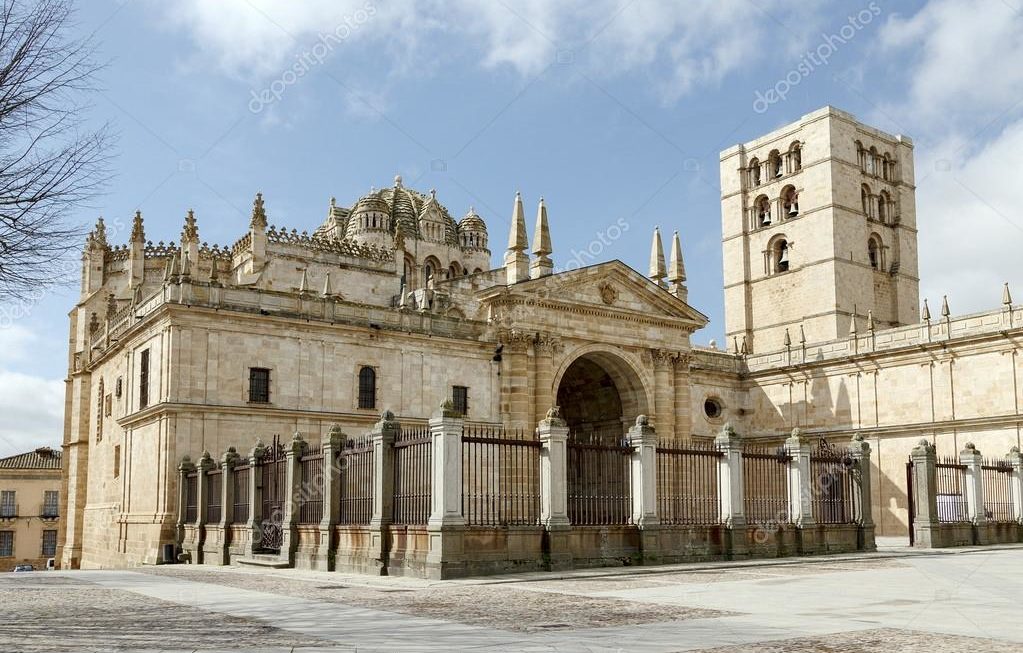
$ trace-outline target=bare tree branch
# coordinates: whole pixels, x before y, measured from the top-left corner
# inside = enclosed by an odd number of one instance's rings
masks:
[[[108,178],[112,137],[108,126],[90,130],[85,127],[83,96],[96,89],[93,84],[101,65],[95,62],[95,46],[90,38],[70,38],[73,10],[69,0],[3,0],[0,9],[0,300],[25,296],[32,291],[67,281],[67,266],[58,264],[80,244],[84,231],[68,219],[69,214],[100,194]]]

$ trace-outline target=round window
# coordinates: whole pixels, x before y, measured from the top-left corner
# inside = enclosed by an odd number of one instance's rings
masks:
[[[710,419],[716,419],[721,417],[723,410],[723,408],[719,400],[712,398],[708,398],[705,400],[704,407],[705,415]]]

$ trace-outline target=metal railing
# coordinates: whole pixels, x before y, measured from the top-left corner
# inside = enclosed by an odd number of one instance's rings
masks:
[[[717,450],[712,442],[689,442],[662,442],[656,447],[657,509],[661,523],[673,525],[688,524],[715,524],[720,522],[719,487],[719,463],[723,453]]]
[[[744,445],[742,452],[743,479],[744,489],[743,503],[747,521],[753,523],[789,523],[791,519],[789,508],[788,466],[793,458],[781,447],[773,450],[753,445]]]
[[[394,490],[392,523],[402,525],[424,525],[429,520],[432,483],[432,440],[429,427],[418,427],[409,429],[403,428],[394,443]]]
[[[319,524],[323,515],[323,455],[319,452],[303,455],[299,462],[302,482],[298,498],[298,524]]]
[[[235,466],[232,471],[231,477],[231,481],[233,485],[233,500],[232,523],[237,524],[244,524],[249,520],[250,514],[249,482],[251,469],[248,464]]]
[[[633,449],[625,440],[620,430],[616,430],[616,439],[608,443],[609,438],[595,436],[591,431],[581,435],[589,442],[580,442],[575,433],[570,433],[567,445],[567,504],[569,521],[574,525],[624,525],[632,522],[631,472],[631,457]]]
[[[936,465],[937,513],[939,523],[966,523],[970,521],[969,512],[965,495],[966,481],[966,466],[960,463],[954,457],[946,457],[938,461]]]
[[[212,468],[206,472],[207,494],[207,500],[205,522],[209,524],[219,523],[222,515],[222,482],[223,476],[220,468]]]
[[[364,525],[370,523],[373,511],[374,489],[374,448],[370,435],[356,438],[349,438],[344,442],[337,455],[340,490],[339,524],[347,525]]]
[[[1013,504],[1012,481],[1012,465],[1007,461],[1000,460],[996,461],[986,461],[981,467],[983,491],[983,508],[986,519],[995,522],[1010,522],[1015,521],[1015,512]]]
[[[810,483],[812,516],[817,524],[846,524],[855,523],[859,520],[854,481],[855,461],[847,449],[835,447],[824,441],[812,450],[810,458]]]
[[[541,445],[534,433],[528,438],[521,432],[508,433],[499,425],[464,425],[462,443],[462,513],[468,525],[531,525],[539,523],[540,511],[540,457]]]

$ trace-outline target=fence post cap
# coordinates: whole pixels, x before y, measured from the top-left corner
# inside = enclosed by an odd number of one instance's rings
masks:
[[[179,462],[178,470],[182,472],[186,472],[194,470],[195,466],[188,455],[182,457],[180,464]]]
[[[327,440],[333,446],[339,446],[347,437],[341,427],[338,423],[332,423],[328,431]]]
[[[636,426],[649,426],[649,418],[646,414],[641,414],[637,416],[635,423]]]
[[[1021,452],[1019,447],[1017,446],[1012,446],[1009,451],[1009,455],[1019,455]]]
[[[566,426],[566,422],[562,419],[560,406],[552,406],[547,412],[545,418],[539,423],[543,426],[563,427]]]
[[[261,458],[265,450],[265,446],[261,439],[257,438],[257,439],[249,453],[250,458]]]
[[[862,442],[866,441],[864,435],[860,432],[856,432],[858,433],[855,433],[852,439],[855,442]]]
[[[200,456],[198,463],[198,467],[202,469],[206,469],[213,466],[213,462],[211,454],[208,450],[203,450]]]
[[[738,445],[741,438],[732,424],[728,421],[722,428],[719,434],[715,438],[715,442],[721,444],[729,444]]]
[[[221,463],[226,464],[233,465],[238,460],[239,456],[235,447],[231,446],[224,453],[221,458]]]
[[[461,413],[455,410],[453,402],[449,399],[446,399],[440,403],[437,410],[434,415],[435,418],[458,418],[462,417]]]
[[[932,454],[935,452],[935,448],[933,444],[926,438],[921,438],[918,442],[917,446],[912,450],[912,453],[917,454]]]
[[[302,455],[308,446],[308,444],[299,432],[295,431],[292,436],[290,451],[296,455]]]
[[[964,449],[959,453],[964,454],[970,454],[979,455],[981,452],[978,450],[973,442],[968,442],[964,444]]]

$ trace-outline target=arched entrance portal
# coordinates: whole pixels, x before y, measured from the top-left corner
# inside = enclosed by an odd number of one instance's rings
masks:
[[[561,376],[557,391],[557,403],[561,408],[562,417],[567,423],[573,440],[579,442],[610,444],[619,442],[628,428],[639,414],[647,413],[646,394],[639,376],[630,364],[618,355],[609,352],[595,351],[584,354],[573,360]]]

